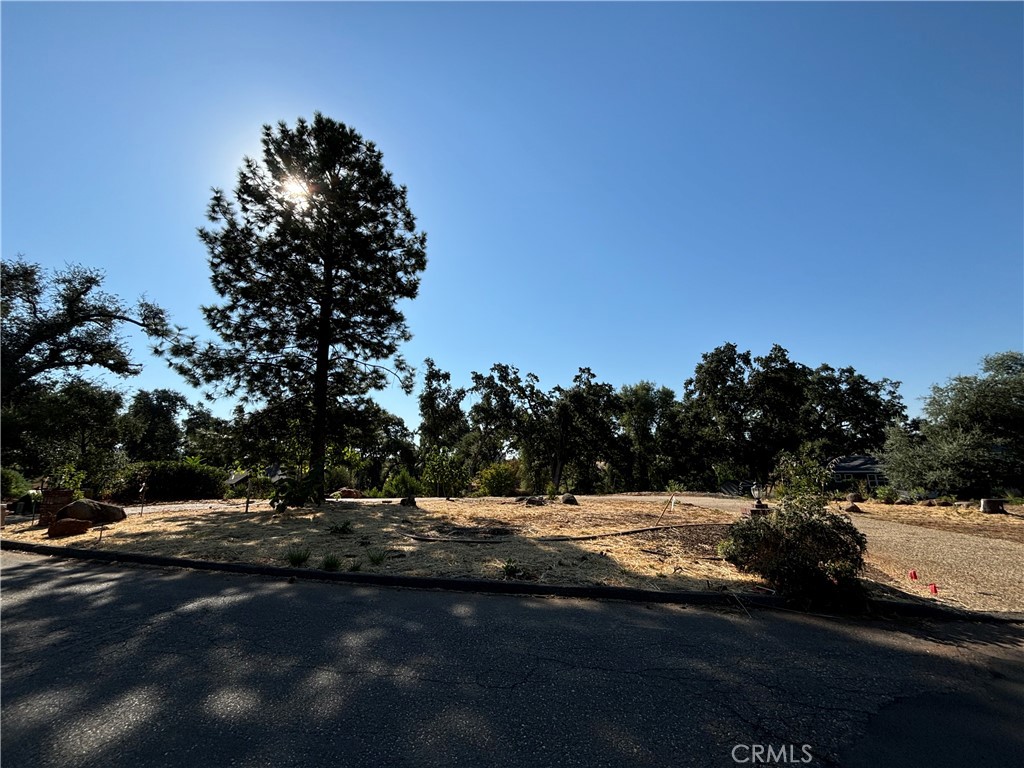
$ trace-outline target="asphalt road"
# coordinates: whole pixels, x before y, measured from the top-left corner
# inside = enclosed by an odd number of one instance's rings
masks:
[[[854,622],[772,611],[708,610],[671,606],[397,590],[209,573],[96,564],[4,552],[2,556],[2,724],[0,756],[4,765],[44,768],[182,766],[722,766],[793,763],[814,766],[1019,766],[1024,747],[1019,717],[1024,705],[1024,631],[1019,624]]]

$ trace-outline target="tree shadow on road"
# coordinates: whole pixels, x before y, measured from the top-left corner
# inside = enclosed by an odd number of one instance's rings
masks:
[[[976,670],[955,646],[983,647],[996,654],[1010,654],[1021,646],[1020,628],[1003,624],[835,621],[780,612],[696,609],[612,602],[502,597],[344,585],[37,558],[6,560],[3,572],[3,759],[14,766],[265,765],[565,765],[728,765],[729,748],[738,743],[811,743],[823,766],[836,763],[838,753],[883,705],[919,691],[952,691]]]

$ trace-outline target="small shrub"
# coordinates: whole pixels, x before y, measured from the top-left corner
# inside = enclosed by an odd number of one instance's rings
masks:
[[[351,572],[358,572],[362,570],[362,562],[358,560],[350,565],[348,569]]]
[[[510,462],[500,462],[488,466],[479,473],[477,480],[482,495],[496,497],[511,496],[515,495],[519,479],[518,466]]]
[[[15,498],[20,497],[29,491],[30,485],[20,472],[5,467],[0,470],[0,494],[4,498]]]
[[[287,552],[285,557],[289,564],[294,567],[302,567],[307,563],[311,555],[310,549],[290,548]]]
[[[340,558],[332,553],[324,556],[321,562],[321,569],[327,571],[338,571],[341,564]]]
[[[346,520],[341,523],[333,525],[328,528],[328,533],[334,535],[347,535],[353,533],[353,524],[351,520]]]
[[[900,497],[900,495],[896,488],[887,485],[885,486],[879,486],[875,491],[875,498],[885,504],[894,504]]]
[[[414,478],[404,467],[398,473],[390,476],[383,486],[383,497],[398,497],[403,498],[412,496],[413,497],[422,495],[422,487],[419,481]]]
[[[516,578],[523,573],[519,564],[516,560],[509,558],[500,565],[503,574],[503,578],[507,580]]]
[[[866,549],[866,539],[847,516],[836,514],[814,506],[795,503],[771,514],[745,519],[731,526],[728,538],[719,545],[719,555],[742,571],[759,575],[781,594],[789,597],[815,600],[856,587],[856,576],[864,567],[863,555]]]
[[[379,565],[387,559],[389,553],[387,549],[378,547],[367,549],[366,555],[372,565]]]

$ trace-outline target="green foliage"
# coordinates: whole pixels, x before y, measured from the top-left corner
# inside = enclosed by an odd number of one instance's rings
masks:
[[[533,489],[544,488],[549,481],[559,488],[571,480],[570,486],[579,492],[591,492],[600,479],[598,461],[609,458],[617,451],[619,440],[615,422],[621,406],[611,385],[597,382],[591,369],[581,368],[569,388],[555,387],[547,393],[540,389],[538,377],[530,372],[523,378],[516,367],[496,363],[488,376],[473,372],[474,391],[480,398],[470,411],[473,428],[496,435],[503,441],[515,447],[521,461],[524,482]]]
[[[50,376],[97,366],[119,376],[137,375],[142,368],[131,360],[131,350],[118,332],[125,323],[137,326],[152,336],[164,337],[169,335],[166,313],[155,305],[140,299],[134,308],[126,305],[116,296],[103,292],[104,272],[75,264],[46,274],[40,265],[27,262],[19,255],[17,259],[0,261],[0,304],[3,308],[0,332],[0,396],[6,407],[14,404]]]
[[[0,470],[0,496],[5,499],[20,497],[29,491],[30,485],[28,481],[18,471],[5,467]]]
[[[458,443],[470,430],[468,419],[460,407],[467,393],[466,388],[453,388],[450,383],[452,375],[436,367],[432,358],[425,358],[424,387],[419,396],[419,409],[421,420],[419,432],[421,453],[431,456],[454,448]]]
[[[874,492],[875,498],[885,504],[894,504],[899,498],[899,493],[896,488],[890,485],[886,485],[877,487]]]
[[[783,452],[794,453],[813,447],[818,459],[823,463],[832,457],[876,451],[884,443],[886,427],[903,419],[905,410],[896,383],[887,379],[872,382],[849,367],[836,370],[826,364],[814,369],[790,360],[786,349],[776,345],[764,357],[755,357],[730,343],[703,355],[692,378],[684,383],[683,420],[692,442],[693,472],[701,463],[712,466],[733,465],[733,475],[719,480],[764,479],[769,475]]]
[[[292,567],[302,567],[307,563],[311,555],[309,548],[302,548],[292,547],[286,553],[285,558]]]
[[[328,528],[328,534],[342,536],[351,534],[353,531],[353,524],[351,520],[346,520],[341,523],[333,525]]]
[[[480,472],[477,478],[480,493],[485,496],[500,497],[515,495],[519,481],[519,467],[514,461],[494,463]]]
[[[842,591],[855,589],[855,577],[863,568],[866,539],[846,516],[833,513],[813,505],[791,504],[776,512],[743,520],[731,526],[728,538],[720,544],[719,551],[722,557],[742,571],[759,575],[781,594],[791,598],[818,600]]]
[[[50,488],[65,489],[76,491],[80,491],[86,476],[85,472],[77,469],[73,464],[67,463],[55,467],[48,479],[48,485]]]
[[[832,472],[818,460],[806,452],[794,453],[782,452],[775,470],[776,484],[776,494],[782,499],[812,499],[822,507],[826,497],[826,489],[832,478]]]
[[[502,563],[500,566],[504,580],[515,579],[522,575],[523,571],[519,563],[514,559],[509,558]]]
[[[989,496],[995,488],[1024,486],[1024,353],[1012,351],[984,357],[981,375],[952,377],[946,384],[933,386],[924,406],[925,419],[904,429],[892,429],[888,432],[882,458],[887,476],[899,487],[921,486],[932,492],[976,497]]]
[[[341,558],[335,554],[331,553],[322,557],[320,568],[323,570],[333,572],[339,570],[341,563]]]
[[[225,481],[229,474],[221,469],[204,465],[192,466],[180,461],[155,461],[138,463],[132,466],[122,492],[131,498],[144,481],[147,486],[146,495],[147,501],[166,501],[212,499],[223,498],[225,493]]]
[[[140,390],[133,398],[121,421],[124,449],[132,461],[143,461],[176,460],[181,456],[184,433],[177,417],[189,406],[184,396],[169,389],[159,389],[151,391]]]
[[[383,488],[383,497],[401,497],[418,496],[422,495],[422,487],[419,481],[417,480],[403,467],[399,472],[388,478]]]
[[[461,495],[469,483],[469,475],[464,463],[459,459],[453,451],[441,450],[428,455],[423,475],[424,490],[434,490],[436,495],[448,497]]]

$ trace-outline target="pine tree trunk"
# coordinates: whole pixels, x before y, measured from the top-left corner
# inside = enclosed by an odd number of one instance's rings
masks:
[[[313,498],[318,504],[323,502],[326,495],[325,482],[325,468],[327,433],[328,390],[332,333],[334,267],[325,260],[317,339],[313,389],[313,419],[310,456],[310,478]]]

